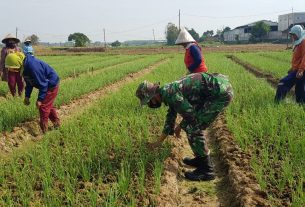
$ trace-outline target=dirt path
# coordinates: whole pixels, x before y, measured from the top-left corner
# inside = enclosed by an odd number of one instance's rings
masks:
[[[131,73],[127,75],[122,79],[116,82],[102,88],[93,92],[86,94],[80,97],[66,105],[61,106],[58,112],[62,122],[64,122],[80,114],[98,100],[104,97],[109,94],[119,90],[123,85],[131,82],[150,72],[157,67],[162,64],[168,61],[168,58],[163,60],[159,61],[140,71],[135,73]],[[4,157],[6,156],[15,149],[21,146],[30,141],[36,141],[40,140],[43,136],[38,123],[38,119],[23,123],[13,129],[12,132],[3,132],[0,136],[0,155]]]
[[[171,156],[165,160],[164,170],[160,195],[157,199],[157,206],[174,207],[178,206],[189,207],[221,207],[250,206],[269,206],[266,197],[266,193],[261,191],[250,166],[250,155],[242,151],[234,141],[233,137],[227,128],[223,116],[220,116],[206,132],[206,137],[209,142],[209,146],[211,150],[211,156],[215,167],[216,179],[212,181],[204,182],[193,182],[185,180],[183,175],[185,171],[193,170],[181,162],[185,156],[193,156],[187,140],[185,133],[180,140],[173,137],[170,141],[173,146]]]
[[[193,168],[183,164],[181,160],[185,157],[193,157],[193,154],[187,140],[186,134],[182,132],[181,140],[173,137],[169,140],[173,146],[171,156],[165,160],[164,170],[160,195],[157,200],[157,205],[160,206],[172,207],[176,206],[187,207],[195,207],[199,206],[206,207],[218,207],[233,206],[229,204],[231,199],[226,199],[232,196],[227,192],[225,176],[223,172],[222,165],[219,159],[215,143],[213,139],[209,138],[211,137],[208,129],[205,134],[206,138],[210,141],[211,156],[215,167],[216,179],[212,181],[202,182],[195,182],[186,180],[184,177],[184,172],[195,170]]]

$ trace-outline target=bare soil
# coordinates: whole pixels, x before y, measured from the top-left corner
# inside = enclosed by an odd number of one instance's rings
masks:
[[[118,81],[100,89],[90,93],[84,95],[74,100],[68,104],[61,106],[58,110],[59,118],[60,116],[62,123],[69,119],[78,115],[98,100],[115,91],[119,90],[123,85],[131,82],[150,72],[155,68],[164,63],[168,61],[168,59],[164,59],[140,71],[135,73],[131,73],[124,78]],[[0,136],[0,153],[3,157],[7,155],[14,150],[22,145],[30,141],[37,141],[43,138],[43,134],[40,128],[38,123],[38,119],[22,123],[21,123],[10,132],[3,132]]]
[[[257,207],[270,206],[267,201],[267,194],[261,190],[250,166],[251,156],[240,149],[234,141],[234,138],[227,128],[223,115],[220,115],[206,133],[206,139],[210,142],[209,146],[212,151],[211,156],[215,167],[216,179],[212,181],[204,182],[192,182],[185,179],[183,173],[193,169],[183,164],[182,159],[187,156],[193,156],[185,134],[179,139],[173,137],[170,141],[173,146],[171,156],[164,161],[164,171],[162,181],[161,193],[157,199],[157,206],[176,207],[176,206],[195,207],[199,206],[216,207],[255,206]]]

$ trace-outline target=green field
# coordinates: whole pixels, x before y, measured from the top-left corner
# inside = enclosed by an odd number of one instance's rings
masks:
[[[15,149],[13,153],[0,160],[0,206],[147,206],[147,199],[159,194],[162,181],[163,162],[170,154],[171,146],[167,143],[161,148],[153,152],[147,150],[147,144],[160,135],[166,114],[166,106],[159,110],[152,110],[146,107],[140,108],[135,92],[138,85],[142,80],[160,81],[161,85],[178,79],[186,73],[182,55],[177,54],[133,55],[103,55],[61,56],[42,56],[43,60],[55,68],[61,78],[60,90],[56,103],[57,107],[68,104],[84,95],[107,86],[129,75],[159,63],[151,72],[132,82],[124,85],[118,90],[97,101],[82,113],[64,122],[60,129],[48,132],[41,141],[32,143],[20,149]],[[305,153],[304,128],[305,113],[304,107],[292,102],[280,104],[274,104],[275,89],[263,79],[259,79],[226,57],[229,53],[209,53],[204,56],[210,72],[217,72],[228,75],[234,89],[234,100],[225,113],[225,118],[236,143],[246,152],[251,154],[251,167],[260,186],[267,194],[272,206],[279,206],[288,200],[289,205],[297,207],[305,206],[305,162],[303,157]],[[38,112],[34,105],[38,93],[34,92],[31,99],[32,104],[28,107],[24,106],[21,98],[8,97],[0,101],[0,131],[9,133],[21,123],[38,118]],[[269,73],[278,78],[285,76],[290,66],[291,51],[281,52],[234,53],[235,56],[265,72]],[[0,84],[0,95],[7,93],[6,84]],[[154,206],[153,198],[149,203]]]

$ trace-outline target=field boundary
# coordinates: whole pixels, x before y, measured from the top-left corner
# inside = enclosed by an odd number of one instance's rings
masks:
[[[62,121],[65,121],[70,118],[82,113],[86,109],[96,102],[98,100],[104,97],[109,94],[119,90],[122,86],[135,80],[150,72],[154,69],[163,64],[169,61],[169,58],[164,58],[137,72],[127,74],[125,77],[120,80],[114,82],[95,91],[85,94],[65,105],[60,106],[58,110],[58,114]],[[13,128],[12,132],[3,132],[0,136],[0,156],[5,157],[17,148],[20,148],[25,142],[32,141],[37,141],[43,138],[43,134],[39,127],[38,118],[24,123],[20,123],[19,126]]]
[[[225,119],[224,114],[220,114],[214,122],[210,128],[211,132],[211,138],[215,140],[215,141],[218,146],[220,154],[224,169],[228,179],[228,185],[233,191],[236,199],[234,203],[230,204],[233,206],[252,206],[267,207],[271,207],[267,200],[267,196],[266,192],[262,191],[256,179],[252,168],[251,167],[251,156],[249,153],[245,152],[235,143],[234,138],[232,134],[227,127]]]
[[[235,56],[233,55],[227,55],[226,57],[230,59],[234,62],[242,66],[243,67],[248,71],[253,74],[257,77],[259,78],[263,78],[274,87],[276,88],[280,80],[280,79],[273,77],[274,76],[268,73],[263,72],[252,65],[248,63],[241,60]]]

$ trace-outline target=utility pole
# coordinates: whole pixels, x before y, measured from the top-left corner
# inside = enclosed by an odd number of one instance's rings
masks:
[[[105,28],[103,29],[104,39],[104,46],[106,50],[106,41],[105,32]]]
[[[155,36],[154,29],[152,30],[153,32],[153,36],[155,42]]]
[[[287,17],[287,43],[286,47],[288,48],[289,40],[289,29],[290,23],[289,22],[290,14],[288,14]]]
[[[179,10],[179,33],[180,31],[180,8]]]
[[[16,38],[18,38],[18,28],[16,26]]]
[[[292,9],[292,26],[294,26],[294,15],[293,6]]]

